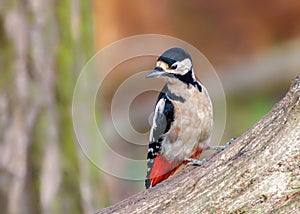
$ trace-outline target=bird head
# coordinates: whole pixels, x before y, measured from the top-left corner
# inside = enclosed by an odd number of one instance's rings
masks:
[[[156,66],[153,71],[152,71],[146,75],[146,78],[154,77],[161,78],[168,78],[175,79],[173,78],[181,79],[185,77],[185,76],[188,77],[193,78],[194,76],[192,68],[192,60],[190,55],[184,49],[180,48],[171,48],[166,51],[157,59]]]

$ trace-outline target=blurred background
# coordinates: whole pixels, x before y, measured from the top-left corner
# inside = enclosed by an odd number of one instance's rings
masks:
[[[139,0],[125,1],[45,0],[41,1],[29,0],[1,0],[0,5],[0,189],[0,213],[90,213],[98,209],[111,205],[144,189],[144,182],[120,179],[103,172],[90,162],[78,145],[73,129],[71,110],[73,92],[76,81],[84,65],[95,53],[113,42],[126,37],[141,34],[165,34],[184,40],[200,50],[215,68],[223,85],[227,103],[227,121],[222,143],[234,136],[239,136],[261,118],[286,92],[293,77],[299,74],[300,66],[300,0],[249,1],[198,1],[194,0],[186,1],[149,1]],[[111,101],[116,90],[123,81],[138,71],[152,68],[156,57],[147,57],[142,60],[124,63],[110,73],[105,80],[97,96],[96,105],[97,123],[114,150],[138,159],[145,157],[147,148],[143,146],[134,149],[115,131],[110,118]],[[157,92],[142,93],[132,102],[129,113],[132,126],[140,133],[148,132],[150,127],[148,120],[155,103]],[[135,171],[129,166],[115,166],[113,160],[106,160],[113,166]]]

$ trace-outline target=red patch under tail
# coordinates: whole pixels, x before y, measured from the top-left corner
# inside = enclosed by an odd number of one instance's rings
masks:
[[[171,163],[164,158],[160,155],[159,155],[155,158],[153,166],[151,170],[150,177],[151,185],[154,186],[159,183],[166,179],[175,173],[178,168],[182,165],[182,163],[178,164]]]
[[[152,167],[150,175],[151,186],[154,186],[159,183],[165,180],[176,172],[178,168],[179,168],[183,165],[188,163],[189,162],[185,160],[179,163],[172,163],[168,161],[163,157],[161,155],[157,155],[154,161],[153,167]],[[189,158],[198,159],[203,151],[203,149],[201,148],[199,148],[193,152],[189,157]]]

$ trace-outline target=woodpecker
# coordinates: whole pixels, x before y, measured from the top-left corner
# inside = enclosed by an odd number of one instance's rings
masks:
[[[157,60],[156,65],[153,71],[146,75],[146,78],[154,77],[165,79],[166,83],[163,88],[158,97],[155,108],[152,127],[150,133],[147,160],[147,174],[145,184],[146,188],[152,187],[171,176],[182,166],[188,163],[199,163],[199,158],[202,152],[207,149],[218,149],[209,145],[213,126],[213,108],[211,100],[207,90],[195,77],[192,63],[192,59],[188,52],[181,48],[171,48],[163,53]]]

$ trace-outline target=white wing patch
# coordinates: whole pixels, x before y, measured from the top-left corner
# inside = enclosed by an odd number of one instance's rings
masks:
[[[152,142],[154,142],[153,134],[153,130],[157,128],[156,119],[157,121],[158,114],[163,114],[163,111],[165,107],[165,99],[163,98],[161,98],[156,105],[155,110],[154,116],[153,119],[152,127],[150,133],[149,141]]]

